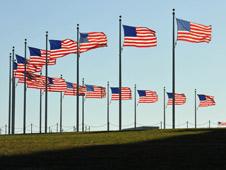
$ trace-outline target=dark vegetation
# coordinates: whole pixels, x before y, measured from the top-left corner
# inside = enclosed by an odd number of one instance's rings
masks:
[[[91,170],[96,169],[100,170],[105,169],[109,170],[114,169],[157,169],[168,170],[181,169],[179,170],[190,169],[192,170],[197,169],[203,170],[208,169],[212,170],[217,169],[226,170],[226,129],[180,129],[176,130],[158,130],[136,131],[121,132],[71,133],[40,135],[39,134],[33,135],[0,136],[0,169],[76,169],[80,170],[87,169]]]

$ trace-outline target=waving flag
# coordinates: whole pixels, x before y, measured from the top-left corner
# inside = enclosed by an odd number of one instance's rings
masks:
[[[86,98],[98,98],[100,99],[105,97],[106,96],[106,92],[105,87],[96,86],[92,85],[86,85]]]
[[[121,100],[131,100],[132,98],[131,89],[128,87],[122,87],[121,90]],[[111,87],[111,89],[112,95],[111,100],[119,100],[119,96],[120,90],[118,87]]]
[[[218,126],[226,126],[226,122],[218,122]]]
[[[31,74],[29,75],[28,73],[27,77],[27,81],[26,81],[28,89],[29,88],[31,88],[44,90],[45,88],[45,76],[43,76],[35,74]]]
[[[148,28],[144,27],[136,27],[123,25],[124,31],[124,42],[123,46],[143,47],[153,47],[157,46],[157,39],[155,31],[152,30]]]
[[[29,60],[28,61],[29,64],[38,65],[36,66],[41,66],[41,67],[45,65],[46,61],[46,50],[42,50],[37,48],[29,47],[30,55],[31,56]],[[50,58],[51,54],[50,56],[50,51],[47,52],[47,57],[48,61],[47,64],[50,65],[55,65],[56,63],[56,59],[52,58]]]
[[[139,99],[138,103],[154,103],[158,101],[158,97],[157,92],[148,90],[137,90],[137,91],[139,95]]]
[[[77,84],[76,83],[66,82],[66,87],[67,87],[65,91],[64,90],[64,95],[75,96],[77,95]],[[80,86],[79,89],[79,96],[85,96],[86,88],[85,86]]]
[[[175,105],[182,105],[186,103],[186,98],[185,94],[181,93],[182,94],[178,93],[175,93]],[[173,93],[167,93],[168,97],[168,101],[167,105],[172,105],[173,103]]]
[[[74,40],[68,39],[64,39],[66,40],[49,40],[50,44],[50,50],[51,58],[56,58],[54,59],[59,58],[65,56],[69,54],[76,53],[77,51],[77,44]]]
[[[67,89],[67,85],[64,79],[60,78],[48,78],[49,82],[48,91],[53,92],[63,92]]]
[[[44,78],[42,78],[42,76],[35,74],[27,72],[25,73],[26,77],[26,83],[28,88],[39,89],[45,89],[45,85]],[[19,78],[18,84],[19,83],[24,83],[24,78]]]
[[[24,72],[25,70],[25,65],[26,61],[25,58],[22,57],[16,54],[17,66],[17,67],[16,71],[19,72]]]
[[[214,100],[214,96],[210,96],[201,94],[198,94],[199,100],[200,100],[199,107],[203,107],[214,106],[216,104]]]
[[[13,62],[13,73],[15,78],[24,78],[24,73],[22,72],[17,71],[18,66],[16,62]]]
[[[211,26],[207,26],[200,24],[198,24],[187,21],[181,19],[177,19],[177,30],[178,28],[177,39],[179,41],[185,41],[195,43],[200,43],[205,42],[209,43],[211,40],[212,27]]]
[[[36,65],[28,64],[26,59],[25,58],[20,56],[16,54],[17,64],[17,71],[20,72],[24,72],[25,70],[25,63],[26,65],[26,72],[38,72],[42,70],[40,68],[35,66]]]
[[[106,35],[102,32],[91,32],[87,33],[80,33],[80,53],[88,51],[92,49],[98,48],[101,47],[106,47],[107,45],[107,39]]]
[[[67,82],[66,83],[67,87],[65,91],[64,90],[64,95],[68,95],[75,96],[76,95],[76,91],[75,86],[73,83]]]

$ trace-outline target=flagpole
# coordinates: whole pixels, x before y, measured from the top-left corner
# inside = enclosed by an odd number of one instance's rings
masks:
[[[107,130],[109,133],[110,128],[109,115],[109,80],[107,83]]]
[[[195,88],[195,129],[197,126],[197,107],[196,98],[197,92]]]
[[[60,133],[62,133],[62,92],[60,92]],[[60,77],[62,80],[62,75]]]
[[[45,63],[46,61],[45,66],[46,70],[45,71],[45,77],[46,75],[45,80],[45,133],[47,133],[48,123],[47,124],[48,108],[48,90],[47,86],[48,82],[48,31],[46,31],[46,59]]]
[[[39,117],[40,115],[39,124],[39,131],[41,135],[42,131],[42,91],[40,88],[40,113]],[[42,72],[40,72],[40,76],[42,76]]]
[[[137,115],[137,111],[136,104],[137,104],[136,101],[136,83],[134,86],[134,127],[136,130],[136,115],[137,117],[136,113]]]
[[[173,98],[172,113],[172,128],[175,129],[175,9],[173,9],[173,14],[172,12],[173,16],[173,37],[172,52],[172,86]]]
[[[77,110],[76,121],[77,121],[76,124],[76,129],[78,133],[79,131],[79,62],[80,52],[79,48],[80,50],[79,37],[79,24],[77,24],[77,87],[76,102],[76,112]]]
[[[24,109],[23,124],[23,134],[27,133],[26,132],[26,94],[27,92],[26,81],[27,67],[26,69],[27,65],[27,58],[26,54],[27,44],[27,39],[25,39],[24,46],[24,53],[25,63],[24,78],[24,106],[23,110]]]
[[[15,82],[14,69],[12,69],[12,121],[11,125],[13,126],[11,126],[12,130],[11,128],[11,133],[14,134],[15,132],[15,93],[16,93],[15,89],[16,91],[15,86]],[[12,53],[12,64],[14,63],[15,49],[13,46]]]
[[[9,103],[8,108],[8,134],[10,134],[11,122],[11,97],[12,83],[12,79],[11,81],[12,77],[12,62],[11,64],[12,60],[12,53],[10,53],[9,58],[9,101],[8,105]]]
[[[164,86],[163,91],[163,100],[164,98],[163,103],[163,124],[164,130],[166,127],[166,109],[165,105],[166,107],[165,100],[165,95],[166,91]]]
[[[82,132],[84,132],[84,96],[82,96]],[[82,86],[84,86],[84,77],[82,80]]]
[[[122,49],[121,44],[121,24],[122,26],[121,21],[121,16],[119,16],[119,131],[121,131],[122,127],[122,108],[121,93],[122,81],[122,77],[121,62],[121,53]]]

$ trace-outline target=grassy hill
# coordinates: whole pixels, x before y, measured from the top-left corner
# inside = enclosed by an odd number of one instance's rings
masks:
[[[226,129],[179,129],[177,130],[157,130],[137,131],[115,132],[71,133],[39,135],[40,134],[26,135],[0,136],[0,169],[76,169],[80,170],[85,169],[162,169],[203,169],[226,169]]]

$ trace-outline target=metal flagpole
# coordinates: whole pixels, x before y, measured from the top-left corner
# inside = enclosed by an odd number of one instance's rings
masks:
[[[197,93],[195,88],[195,129],[197,126],[197,108],[196,97]]]
[[[12,121],[11,126],[12,130],[11,128],[11,133],[14,134],[15,132],[15,97],[16,97],[15,95],[16,91],[15,86],[15,82],[14,69],[12,69]],[[12,66],[14,62],[15,49],[13,46],[12,53]]]
[[[165,99],[165,95],[166,91],[164,86],[163,91],[163,100],[164,98],[163,103],[163,127],[165,130],[166,126],[166,108]]]
[[[78,133],[79,131],[79,66],[80,50],[79,35],[79,24],[77,24],[77,87],[76,102],[76,112],[77,110],[76,117],[76,122],[77,120],[76,125],[76,129]]]
[[[109,115],[109,80],[107,83],[107,130],[109,133],[110,128]]]
[[[27,39],[25,39],[24,46],[24,53],[25,63],[24,78],[24,106],[23,110],[24,108],[23,112],[24,110],[23,121],[23,134],[27,133],[26,132],[26,94],[27,90],[26,83],[27,67],[26,69],[27,65],[27,58],[26,54],[27,44]]]
[[[63,130],[62,129],[62,100],[63,96],[62,98],[62,92],[60,92],[60,132],[61,134]],[[62,76],[61,74],[61,78],[62,80]],[[58,129],[58,128],[57,127],[57,129]]]
[[[122,81],[122,77],[121,62],[121,54],[122,50],[121,43],[121,24],[122,26],[121,21],[121,16],[119,16],[119,131],[121,131],[122,127],[122,108],[121,93]]]
[[[172,12],[173,16],[173,37],[172,52],[172,88],[173,96],[172,115],[172,128],[175,129],[175,9],[173,9],[173,14]]]
[[[136,116],[137,112],[136,103],[137,105],[136,100],[136,83],[134,86],[134,127],[136,130]]]
[[[10,134],[11,122],[11,97],[12,83],[12,79],[11,81],[12,77],[12,55],[10,52],[9,59],[9,99],[8,103],[9,101],[8,105],[9,103],[8,108],[8,134]]]
[[[84,96],[82,96],[82,132],[84,132],[84,108],[85,110],[84,105],[85,99],[84,101]],[[82,86],[84,86],[84,77],[82,80]]]
[[[40,113],[39,117],[40,115],[39,122],[39,132],[42,133],[42,91],[40,88]],[[40,76],[42,76],[42,72],[40,72]]]
[[[48,125],[47,120],[48,116],[47,118],[48,114],[48,87],[47,89],[48,81],[48,31],[46,31],[46,58],[45,69],[46,67],[45,73],[45,77],[46,75],[45,80],[45,84],[46,82],[45,87],[45,133],[49,132],[47,131]]]

